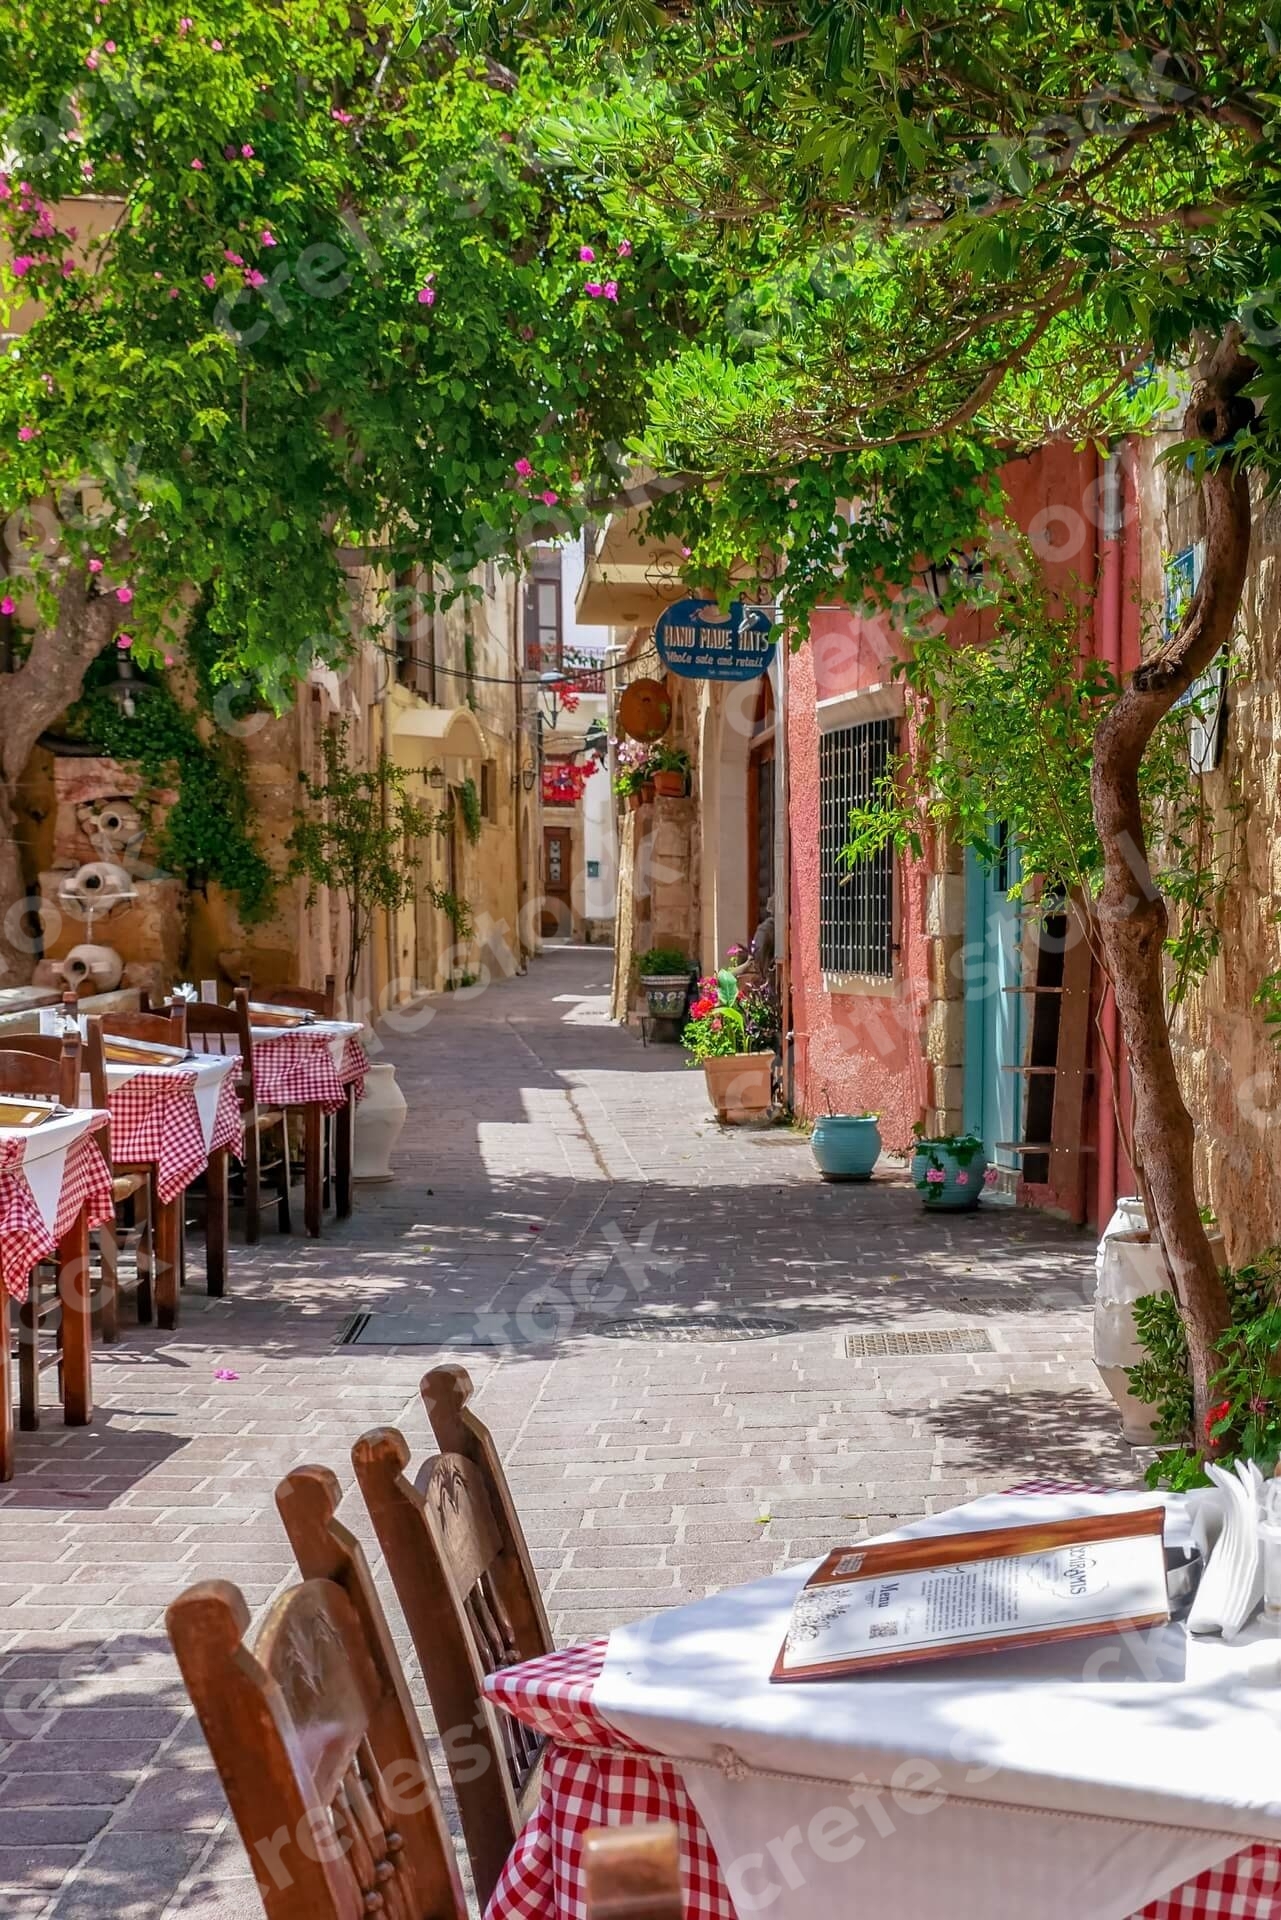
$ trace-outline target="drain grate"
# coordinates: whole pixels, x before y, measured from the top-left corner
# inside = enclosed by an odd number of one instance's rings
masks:
[[[638,1338],[667,1342],[728,1341],[793,1334],[798,1331],[797,1323],[778,1316],[719,1312],[715,1313],[663,1316],[633,1316],[603,1323],[590,1330],[606,1337],[619,1339]]]
[[[994,1352],[989,1335],[981,1329],[951,1328],[933,1328],[907,1331],[893,1330],[846,1335],[846,1356],[854,1358]]]

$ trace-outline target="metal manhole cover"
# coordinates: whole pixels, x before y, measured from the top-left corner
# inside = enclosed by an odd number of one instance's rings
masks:
[[[778,1316],[718,1312],[702,1314],[674,1315],[666,1317],[637,1315],[604,1323],[593,1330],[609,1338],[642,1338],[660,1341],[686,1342],[755,1339],[798,1332],[797,1323]]]
[[[933,1355],[957,1353],[981,1353],[994,1351],[989,1335],[981,1329],[949,1328],[935,1328],[909,1331],[886,1331],[846,1335],[846,1357],[887,1357],[907,1355]]]

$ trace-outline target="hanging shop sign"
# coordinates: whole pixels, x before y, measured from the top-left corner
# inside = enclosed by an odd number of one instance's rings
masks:
[[[660,615],[654,631],[659,656],[670,670],[680,676],[707,680],[738,681],[756,678],[768,671],[775,652],[772,617],[763,607],[732,601],[727,613],[710,601],[690,598],[678,601]]]
[[[618,720],[621,733],[630,738],[645,743],[655,742],[666,732],[672,720],[672,700],[662,682],[646,678],[631,682],[622,693],[618,705]]]

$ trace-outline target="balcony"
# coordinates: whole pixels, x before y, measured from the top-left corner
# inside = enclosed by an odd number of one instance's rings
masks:
[[[612,515],[608,521],[584,535],[586,565],[576,601],[576,617],[581,624],[624,628],[649,624],[684,593],[681,575],[683,556],[679,546],[643,536],[644,513],[638,509]]]

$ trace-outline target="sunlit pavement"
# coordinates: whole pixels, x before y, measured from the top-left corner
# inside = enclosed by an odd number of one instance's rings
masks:
[[[356,1218],[316,1243],[267,1237],[256,1251],[234,1246],[228,1298],[204,1299],[196,1247],[179,1332],[128,1329],[116,1349],[95,1352],[96,1418],[89,1430],[64,1431],[55,1414],[20,1444],[18,1477],[0,1495],[0,1910],[7,1920],[144,1920],[262,1913],[164,1638],[163,1608],[189,1582],[228,1576],[259,1609],[292,1573],[271,1490],[293,1464],[323,1461],[350,1484],[349,1444],[367,1426],[395,1422],[421,1450],[428,1428],[415,1392],[420,1374],[444,1356],[465,1360],[506,1459],[559,1641],[571,1641],[1034,1473],[1126,1483],[1136,1476],[1088,1357],[1092,1242],[1072,1229],[1008,1207],[928,1219],[901,1169],[886,1168],[870,1186],[822,1184],[799,1131],[722,1131],[708,1117],[702,1082],[675,1047],[649,1047],[608,1023],[609,953],[564,947],[544,954],[526,977],[436,1000],[399,1017],[386,1042],[411,1109],[391,1185],[360,1190]],[[933,1351],[850,1356],[847,1335],[934,1333]],[[783,1323],[761,1338],[743,1338],[737,1314]],[[336,1344],[363,1314],[365,1337],[425,1344]],[[343,1515],[368,1538],[355,1497]]]

